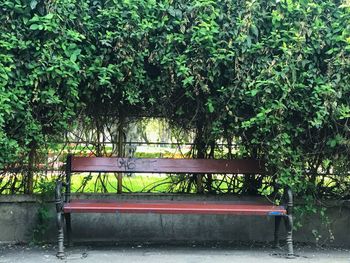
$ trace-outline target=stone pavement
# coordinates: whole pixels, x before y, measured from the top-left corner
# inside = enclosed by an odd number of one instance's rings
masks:
[[[296,251],[297,257],[294,259],[286,259],[284,250],[275,250],[268,246],[245,245],[241,246],[228,246],[212,245],[206,246],[193,244],[179,245],[152,245],[139,243],[138,245],[92,246],[77,246],[67,249],[67,258],[63,260],[58,260],[55,256],[56,246],[48,245],[37,246],[19,245],[0,245],[0,263],[15,263],[24,262],[28,263],[47,262],[51,262],[94,263],[101,262],[106,263],[110,262],[143,263],[182,263],[223,263],[230,262],[265,263],[283,262],[304,263],[308,262],[317,263],[344,262],[350,263],[350,252],[348,249],[334,248],[327,248],[323,249],[309,246],[297,246]]]

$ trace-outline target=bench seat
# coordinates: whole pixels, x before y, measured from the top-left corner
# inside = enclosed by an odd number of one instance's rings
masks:
[[[286,215],[288,210],[283,206],[277,206],[266,204],[225,202],[201,201],[166,201],[162,200],[156,201],[112,201],[90,200],[73,200],[69,203],[65,203],[63,209],[64,213],[147,213],[170,214],[224,214],[247,215],[258,215],[277,216]]]

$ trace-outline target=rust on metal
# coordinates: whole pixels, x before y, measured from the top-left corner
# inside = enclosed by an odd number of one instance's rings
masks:
[[[72,157],[71,168],[71,172],[128,172],[151,173],[202,173],[225,174],[259,174],[264,173],[264,165],[261,161],[252,159],[219,160],[213,159],[173,159],[137,158],[98,157]]]

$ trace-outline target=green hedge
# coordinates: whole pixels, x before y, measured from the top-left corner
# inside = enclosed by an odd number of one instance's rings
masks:
[[[316,176],[319,172],[345,174],[349,173],[350,63],[350,1],[298,0],[262,1],[200,0],[187,1],[175,0],[58,0],[54,1],[32,0],[5,0],[0,3],[1,32],[0,40],[0,166],[4,169],[19,161],[27,163],[30,150],[37,150],[60,137],[67,130],[73,127],[78,116],[86,116],[103,126],[107,116],[151,115],[167,117],[175,127],[196,130],[196,157],[213,157],[210,149],[218,138],[238,142],[241,147],[238,156],[263,158],[267,160],[270,174],[281,183],[292,185],[301,193],[313,191],[317,184]]]

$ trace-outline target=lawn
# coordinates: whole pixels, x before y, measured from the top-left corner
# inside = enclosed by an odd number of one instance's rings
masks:
[[[105,192],[107,189],[107,192],[117,192],[117,174],[110,173],[102,174],[90,174],[86,173],[72,176],[72,192]],[[127,174],[122,177],[123,192],[167,192],[169,184],[171,184],[171,179],[163,175],[129,175]]]

